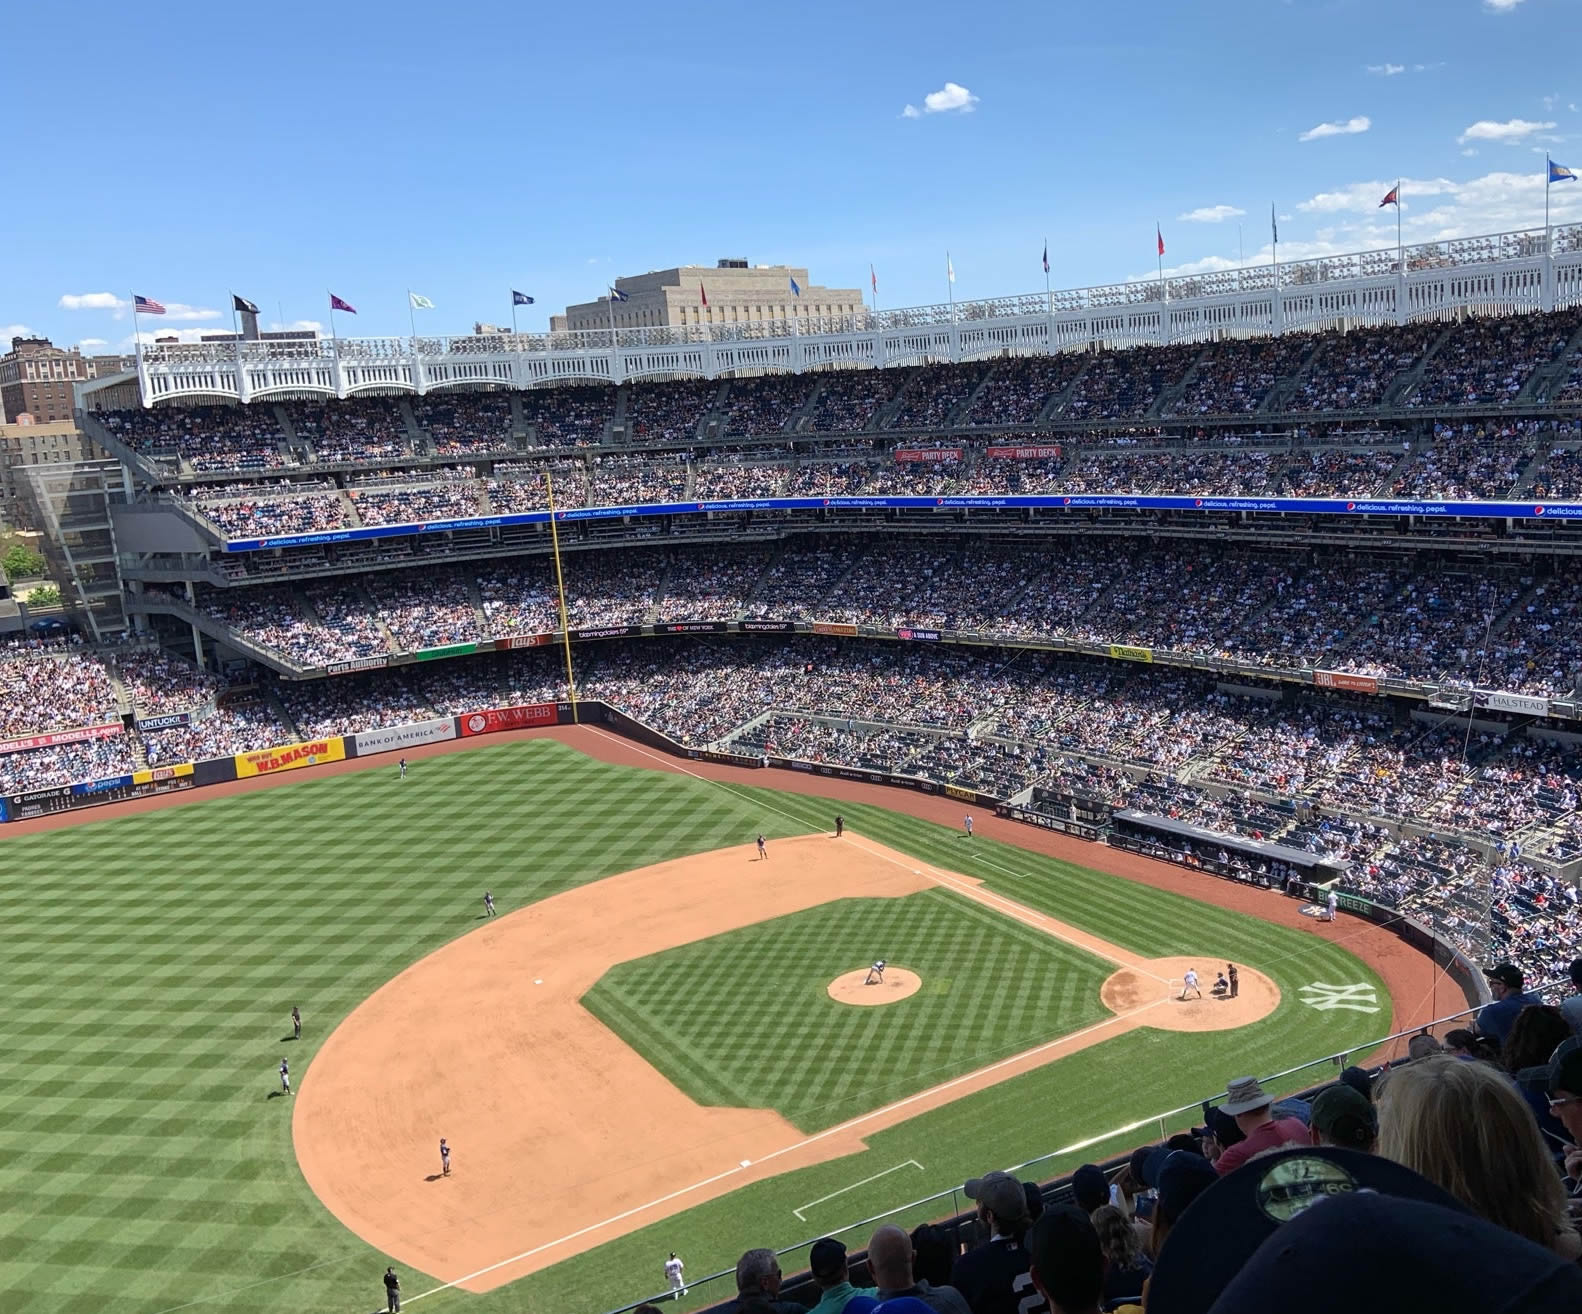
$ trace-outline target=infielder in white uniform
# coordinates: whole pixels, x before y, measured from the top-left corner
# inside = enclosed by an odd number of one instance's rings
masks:
[[[1184,985],[1183,990],[1179,998],[1183,1001],[1187,999],[1189,992],[1195,995],[1198,1000],[1202,998],[1198,975],[1194,968],[1188,968],[1184,976]]]
[[[677,1256],[675,1252],[670,1252],[669,1258],[664,1265],[664,1273],[674,1297],[685,1296],[687,1292],[683,1277],[684,1263]]]
[[[973,835],[973,828],[974,824],[972,816],[969,814],[964,817],[964,827],[966,836],[970,839]]]
[[[1324,920],[1331,922],[1336,921],[1336,914],[1338,903],[1338,899],[1335,891],[1331,890],[1327,895],[1326,904],[1326,916]]]

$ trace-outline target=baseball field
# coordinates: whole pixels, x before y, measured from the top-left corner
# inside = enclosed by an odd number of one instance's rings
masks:
[[[1271,1073],[1384,1034],[1421,1000],[1400,1001],[1361,954],[1358,923],[1319,927],[1244,913],[1175,891],[1286,901],[1154,867],[1157,877],[1128,880],[1047,852],[1049,837],[999,822],[975,835],[847,793],[837,800],[603,760],[543,736],[417,759],[403,781],[392,762],[35,833],[0,835],[0,907],[8,951],[0,965],[7,1043],[0,1055],[0,1155],[9,1187],[0,1220],[0,1284],[7,1313],[370,1310],[382,1303],[381,1272],[393,1262],[421,1313],[451,1309],[597,1314],[658,1291],[664,1255],[680,1251],[692,1277],[729,1267],[743,1248],[814,1237],[982,1172],[1070,1146],[1221,1090],[1228,1075]],[[1242,967],[1239,1001],[1176,1002],[1185,964],[1211,977],[1227,959]],[[1147,1141],[1145,1129],[1048,1162],[1043,1175]],[[839,986],[881,956],[892,965],[889,987]],[[439,1136],[454,1145],[454,1175],[440,1176]],[[280,1091],[281,1058],[288,1058],[294,1093]]]

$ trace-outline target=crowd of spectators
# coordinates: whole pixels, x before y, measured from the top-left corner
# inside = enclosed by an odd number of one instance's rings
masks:
[[[125,775],[138,768],[131,736],[118,735],[0,755],[0,794],[9,794]]]
[[[15,644],[0,645],[0,739],[113,722],[118,719],[118,697],[105,662],[96,654],[53,648],[36,648]]]
[[[349,524],[347,503],[341,492],[316,492],[291,495],[258,495],[235,501],[201,501],[198,511],[230,538],[247,538],[329,531],[345,528]]]
[[[375,614],[400,651],[413,651],[475,641],[485,636],[480,633],[480,613],[472,602],[469,578],[455,568],[433,572],[406,571],[365,576],[365,583],[376,609]]]
[[[415,422],[431,436],[436,454],[457,457],[484,454],[513,448],[511,395],[504,392],[443,392],[412,400]]]
[[[1016,357],[999,361],[972,401],[971,407],[961,418],[961,423],[971,426],[995,426],[1028,424],[1038,420],[1052,399],[1062,395],[1089,360],[1088,353],[1065,352],[1052,356]]]
[[[1514,401],[1533,371],[1555,359],[1582,321],[1582,312],[1574,310],[1559,313],[1471,318],[1452,331],[1432,357],[1422,381],[1406,404],[1413,406],[1503,405]]]
[[[1517,488],[1535,452],[1534,425],[1515,422],[1496,424],[1435,424],[1433,443],[1418,451],[1390,485],[1391,496],[1415,499],[1442,498],[1453,500],[1501,500]]]
[[[807,426],[810,431],[843,433],[864,431],[871,428],[880,409],[892,400],[903,379],[900,371],[847,371],[821,376],[818,394],[813,402]]]
[[[570,386],[548,389],[531,389],[520,394],[523,417],[532,434],[532,445],[542,448],[595,445],[602,442],[616,411],[617,389],[609,386]]]
[[[476,481],[466,480],[411,487],[375,488],[355,488],[348,491],[361,523],[368,526],[421,523],[431,521],[476,517],[481,514],[480,489]]]
[[[139,717],[182,712],[205,705],[225,687],[225,682],[186,659],[163,649],[143,648],[116,654],[113,659],[115,667]]]
[[[916,369],[902,391],[899,405],[888,427],[896,429],[935,429],[953,424],[957,412],[983,381],[992,366],[985,362],[969,362],[958,365],[948,364],[925,365]]]
[[[1169,415],[1185,417],[1230,414],[1248,414],[1257,411],[1277,381],[1294,374],[1312,345],[1309,339],[1298,335],[1223,341],[1200,359],[1181,395],[1166,408]]]
[[[627,455],[601,457],[595,461],[591,474],[590,506],[611,506],[672,503],[682,500],[687,495],[689,468],[686,453],[678,453],[668,457]]]
[[[805,405],[815,386],[815,381],[807,375],[767,375],[748,379],[734,380],[731,384],[723,433],[732,436],[751,436],[775,434],[785,431],[795,414]]]
[[[1142,418],[1166,389],[1181,379],[1193,362],[1206,348],[1202,343],[1162,347],[1140,347],[1123,352],[1106,353],[1094,356],[1062,407],[1058,418],[1091,420],[1114,418]]]
[[[148,766],[155,767],[206,760],[266,748],[287,742],[293,737],[265,700],[256,698],[246,702],[228,701],[203,718],[188,725],[155,731],[139,730]]]
[[[1345,411],[1369,409],[1381,404],[1394,381],[1417,364],[1423,354],[1446,329],[1439,323],[1421,323],[1398,326],[1354,329],[1347,333],[1324,332],[1288,403],[1290,410]]]
[[[402,399],[373,397],[321,403],[315,402],[286,403],[286,409],[298,440],[309,445],[315,461],[323,464],[393,462],[412,458],[412,441],[400,403]]]
[[[298,458],[287,449],[273,406],[262,404],[248,406],[216,405],[105,412],[97,416],[110,433],[132,449],[145,454],[175,453],[199,473],[232,470],[261,472],[299,465]]]

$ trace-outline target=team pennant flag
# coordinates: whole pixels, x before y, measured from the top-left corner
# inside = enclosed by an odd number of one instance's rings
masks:
[[[1272,235],[1274,244],[1278,245],[1278,231],[1277,218],[1275,210],[1275,206],[1271,203],[1271,221]]]
[[[611,301],[624,302],[630,298],[628,294],[612,286],[609,290]]]
[[[157,301],[146,297],[134,294],[134,314],[163,315],[167,313],[165,306]]]
[[[346,301],[332,293],[329,294],[330,308],[333,312],[337,310],[342,312],[356,314],[356,309]]]
[[[872,264],[870,266],[870,279],[873,292],[876,296],[877,292],[877,282],[876,273]]]
[[[947,278],[949,283],[953,284],[956,280],[955,272],[953,266],[949,253],[947,251]]]
[[[1573,181],[1577,180],[1577,173],[1573,170],[1552,160],[1548,160],[1548,183],[1552,184],[1556,182]]]
[[[800,297],[801,290],[793,276],[789,281],[790,290],[793,296]]]
[[[413,309],[435,309],[434,303],[426,297],[409,291],[410,304]]]
[[[258,306],[254,303],[233,293],[233,310],[240,313],[256,314],[260,313]]]
[[[1399,183],[1396,187],[1391,189],[1379,203],[1377,208],[1382,208],[1389,205],[1395,205],[1399,208]]]
[[[534,298],[519,291],[512,290],[512,302],[513,306],[522,306],[535,304]]]
[[[1047,239],[1043,249],[1042,261],[1043,271],[1046,275],[1050,272],[1050,266],[1047,245]]]
[[[1165,242],[1162,235],[1162,229],[1156,223],[1156,236],[1157,254],[1162,257],[1165,252]]]
[[[708,303],[706,291],[703,284],[700,280],[700,295],[702,308],[708,308]]]

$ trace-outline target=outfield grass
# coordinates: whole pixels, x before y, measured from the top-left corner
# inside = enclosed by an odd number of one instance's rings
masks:
[[[1098,992],[1116,966],[947,890],[936,889],[901,899],[845,899],[617,965],[583,999],[584,1005],[701,1104],[775,1108],[805,1132],[819,1130],[1108,1017]],[[921,974],[920,993],[884,1008],[860,1008],[835,1002],[826,993],[827,982],[882,955]]]
[[[8,1044],[0,1053],[0,1161],[9,1187],[0,1220],[0,1284],[6,1314],[95,1313],[112,1304],[133,1314],[222,1306],[231,1314],[374,1309],[386,1260],[341,1227],[307,1190],[292,1156],[289,1101],[269,1098],[280,1054],[290,1052],[296,1082],[310,1081],[314,1048],[357,1003],[405,966],[475,926],[482,887],[492,886],[503,912],[591,879],[694,852],[826,827],[835,807],[824,801],[603,764],[541,739],[420,761],[403,784],[392,766],[38,835],[0,838],[0,918],[10,935],[0,974]],[[1297,987],[1312,980],[1382,985],[1356,958],[1328,942],[987,840],[962,845],[945,829],[873,807],[841,803],[851,828],[938,865],[983,877],[992,888],[1142,954],[1229,955],[1265,970],[1285,993],[1279,1011],[1249,1029],[1196,1035],[1140,1030],[873,1136],[868,1153],[774,1178],[650,1227],[482,1298],[447,1291],[418,1309],[594,1314],[657,1289],[664,1251],[681,1249],[692,1275],[728,1266],[746,1245],[798,1240],[991,1166],[1012,1163],[1212,1092],[1232,1072],[1270,1072],[1319,1053],[1350,1047],[1387,1029],[1389,1014],[1315,1013],[1297,1003]],[[921,1163],[854,1191],[850,1184],[909,1159]],[[304,1041],[286,1041],[293,1002],[305,1013]],[[840,1190],[800,1222],[791,1210]],[[408,1271],[408,1297],[431,1284]]]

